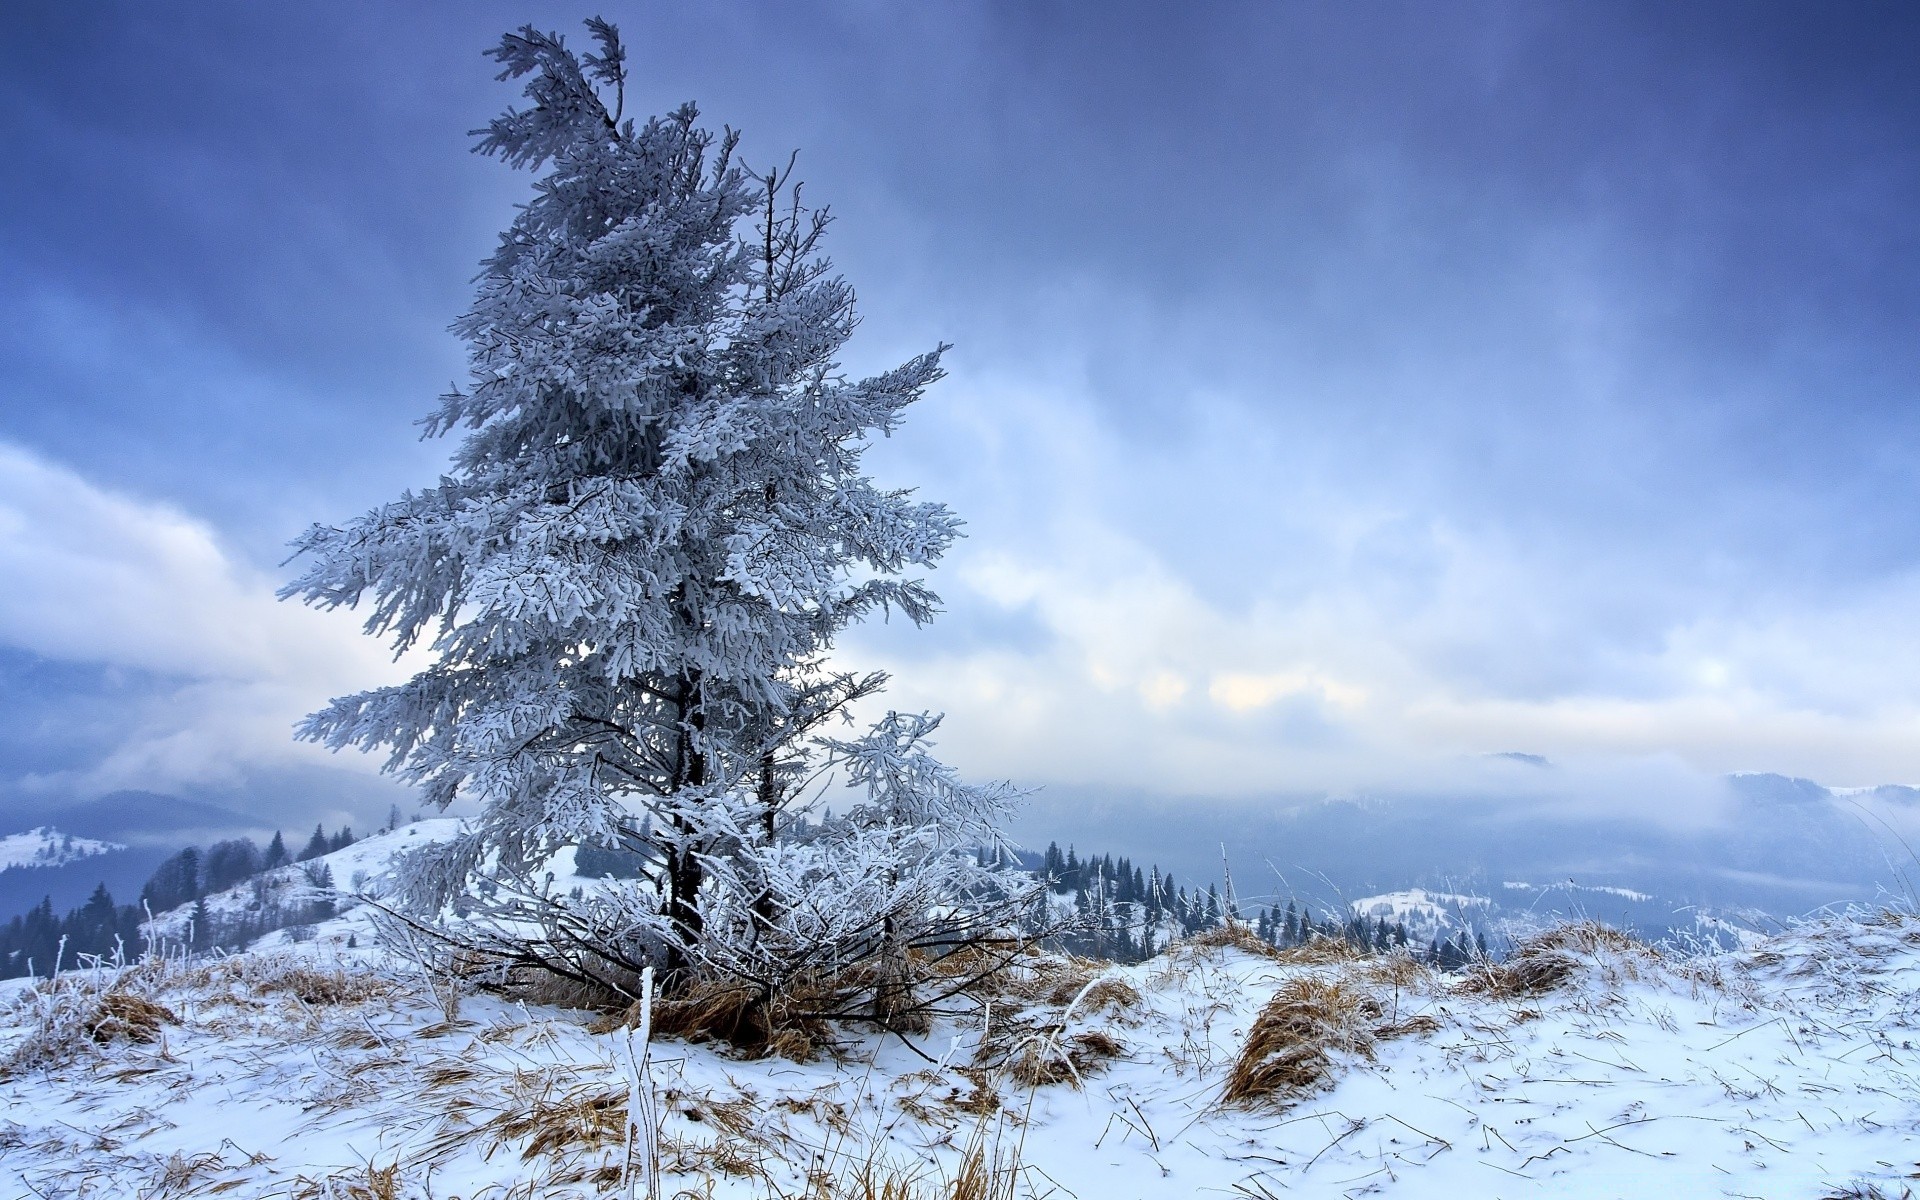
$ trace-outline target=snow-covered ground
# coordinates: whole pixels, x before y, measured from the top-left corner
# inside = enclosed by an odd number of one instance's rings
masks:
[[[656,1041],[641,1094],[655,1105],[663,1194],[723,1197],[847,1195],[806,1191],[807,1175],[916,1177],[922,1196],[961,1171],[970,1146],[1013,1170],[1011,1195],[1040,1197],[1333,1196],[1467,1197],[1832,1196],[1867,1182],[1896,1197],[1920,1167],[1920,918],[1881,914],[1809,925],[1732,955],[1685,959],[1589,933],[1538,960],[1572,966],[1566,978],[1435,974],[1405,959],[1350,959],[1335,951],[1273,955],[1242,944],[1186,945],[1136,966],[1101,970],[1065,959],[1036,959],[983,1010],[974,1010],[911,1040],[852,1029],[837,1053],[806,1062],[736,1059],[709,1045]],[[370,947],[362,909],[321,925],[313,939],[208,962],[141,966],[119,989],[157,1005],[145,1042],[114,1038],[97,1045],[70,1018],[102,980],[70,975],[50,995],[17,981],[0,994],[0,1091],[0,1195],[91,1197],[186,1195],[484,1198],[624,1195],[631,1066],[625,1032],[596,1032],[589,1015],[477,994],[459,997],[456,1011],[408,964]],[[1355,1038],[1327,1052],[1328,1077],[1321,1087],[1226,1105],[1221,1094],[1263,1006],[1302,979],[1337,985]],[[1037,1085],[1002,1060],[1063,1052],[1074,1066]],[[335,855],[334,873],[370,870],[391,847],[361,844],[361,866]],[[40,1030],[59,1032],[48,1055],[26,1044]]]
[[[125,849],[123,845],[65,834],[51,827],[44,826],[0,837],[0,871],[16,868],[55,867],[82,859]]]

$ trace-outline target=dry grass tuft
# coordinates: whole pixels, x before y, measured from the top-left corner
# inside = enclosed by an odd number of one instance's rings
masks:
[[[1014,1200],[1021,1170],[1016,1156],[999,1154],[997,1146],[990,1152],[986,1137],[977,1134],[968,1147],[956,1176],[944,1185],[936,1200]]]
[[[997,1007],[1007,1001],[1061,1006],[1071,1001],[1086,985],[1111,967],[1109,963],[1068,954],[1049,952],[1030,947],[1021,952],[991,955],[991,962],[980,961],[990,956],[980,953],[953,974],[968,981],[965,993],[978,1001],[992,1001]],[[941,963],[967,957],[964,952],[944,958]]]
[[[1124,1057],[1126,1050],[1125,1044],[1104,1030],[1094,1029],[1078,1033],[1069,1038],[1070,1053],[1074,1055],[1076,1066],[1101,1063],[1105,1061]]]
[[[97,1044],[103,1045],[118,1041],[146,1044],[156,1041],[164,1024],[178,1024],[179,1018],[169,1008],[145,997],[121,990],[109,990],[100,996],[91,1023],[86,1029],[87,1036]]]
[[[148,1044],[158,1040],[163,1025],[179,1023],[176,1013],[152,998],[168,968],[157,961],[120,969],[71,973],[36,984],[12,1000],[7,1015],[28,1033],[0,1063],[0,1078],[33,1069],[51,1069],[66,1065],[82,1054],[116,1043]]]
[[[1124,1025],[1134,1023],[1126,1016],[1145,1002],[1139,990],[1125,980],[1105,973],[1112,965],[1076,956],[1034,951],[1017,957],[1007,963],[977,995],[990,1019],[974,1052],[973,1066],[964,1071],[977,1084],[973,1093],[954,1106],[962,1111],[985,1114],[998,1110],[1000,1101],[986,1081],[990,1073],[1004,1072],[1018,1085],[1033,1087],[1066,1082],[1078,1086],[1084,1075],[1101,1070],[1108,1061],[1126,1056],[1126,1046],[1110,1032],[1098,1028],[1069,1033],[1069,1022],[1103,1016]]]
[[[1058,1008],[1069,1003],[1095,980],[1106,964],[1063,954],[1057,958],[1032,964],[1030,979],[1011,980],[1008,990],[1014,995]]]
[[[305,967],[290,967],[283,971],[266,974],[252,984],[256,992],[288,994],[309,1005],[344,1005],[389,996],[395,989],[391,982],[375,975],[349,972],[341,969],[323,970]]]
[[[1605,952],[1634,952],[1646,950],[1646,945],[1629,934],[1594,921],[1568,922],[1543,932],[1529,939],[1516,949],[1516,954],[1531,949],[1560,950],[1590,956]]]
[[[775,1028],[768,1036],[762,1047],[765,1056],[782,1058],[798,1063],[811,1061],[825,1042],[819,1031],[795,1027]]]
[[[526,1102],[492,1118],[482,1128],[491,1137],[493,1150],[511,1143],[522,1143],[521,1161],[544,1157],[554,1157],[579,1149],[592,1149],[625,1144],[627,1123],[627,1092],[623,1089],[587,1086],[554,1094],[547,1092],[527,1098]]]
[[[1548,993],[1566,983],[1583,965],[1601,956],[1652,955],[1654,951],[1629,935],[1592,921],[1580,921],[1557,926],[1522,941],[1503,962],[1480,962],[1471,966],[1455,990],[1500,999],[1516,999]]]
[[[1371,1059],[1383,1008],[1371,993],[1343,980],[1304,975],[1286,981],[1256,1017],[1243,1050],[1230,1071],[1222,1096],[1223,1102],[1243,1104],[1266,1100],[1294,1098],[1317,1089],[1329,1081],[1335,1066],[1333,1054],[1343,1053]]]
[[[974,1066],[982,1071],[1006,1073],[1015,1083],[1027,1088],[1066,1083],[1078,1087],[1085,1076],[1102,1070],[1109,1061],[1126,1056],[1126,1046],[1106,1030],[1092,1029],[1069,1034],[1059,1021],[1044,1021],[1018,1015],[994,1019],[974,1052]],[[989,1108],[984,1084],[971,1099],[988,1111],[997,1106],[997,1098]]]
[[[401,1200],[403,1183],[397,1162],[383,1168],[368,1164],[360,1168],[315,1179],[304,1176],[296,1180],[290,1191],[293,1200]]]
[[[823,1163],[808,1174],[805,1190],[799,1194],[788,1193],[768,1180],[772,1200],[1016,1200],[1016,1196],[1058,1193],[1056,1185],[1036,1190],[1029,1179],[1025,1188],[1021,1186],[1025,1169],[1021,1164],[1018,1146],[1003,1139],[1003,1125],[984,1117],[977,1122],[961,1150],[960,1160],[952,1176],[923,1162],[890,1160],[871,1150],[867,1159]]]
[[[1251,928],[1235,921],[1201,931],[1186,941],[1186,945],[1202,949],[1236,949],[1255,956],[1278,959],[1285,953],[1258,937]]]
[[[677,1038],[693,1043],[719,1041],[747,1058],[782,1057],[801,1063],[812,1059],[831,1038],[825,1022],[812,1014],[832,1010],[840,995],[802,988],[766,999],[758,988],[735,983],[701,982],[654,1001],[652,1012],[653,1036]],[[590,1028],[597,1034],[635,1025],[640,1017],[638,1004],[595,1022]]]
[[[1883,1189],[1878,1183],[1863,1180],[1826,1194],[1822,1200],[1915,1200],[1915,1193],[1904,1184],[1889,1186],[1898,1186],[1898,1192]]]
[[[1357,962],[1369,956],[1344,939],[1317,935],[1309,941],[1297,946],[1275,951],[1275,957],[1281,961],[1294,964],[1331,965]]]
[[[1416,1014],[1398,1019],[1385,1022],[1375,1027],[1373,1033],[1376,1040],[1385,1041],[1407,1036],[1423,1036],[1437,1033],[1441,1027],[1439,1020],[1428,1014]]]
[[[175,982],[184,987],[216,989],[250,999],[272,995],[290,996],[308,1006],[334,1006],[352,1004],[393,996],[401,990],[395,982],[381,975],[339,967],[321,968],[307,959],[263,953],[228,956],[183,970]]]
[[[1137,1008],[1143,1001],[1142,993],[1124,980],[1110,977],[1101,979],[1087,987],[1084,994],[1079,994],[1079,1002],[1074,1015],[1088,1015],[1108,1010],[1124,1012]],[[1071,1003],[1075,997],[1070,995],[1065,1002]]]
[[[758,1031],[751,1027],[759,1023],[760,992],[742,984],[703,982],[694,983],[653,1001],[651,1013],[652,1031],[655,1036],[679,1038],[691,1042],[718,1041],[736,1045]],[[594,1023],[594,1031],[631,1026],[638,1022],[640,1010],[637,1002],[612,1020]]]
[[[1235,949],[1250,955],[1292,965],[1332,965],[1354,962],[1370,956],[1344,939],[1317,935],[1306,943],[1285,948],[1275,947],[1262,940],[1247,926],[1238,923],[1204,930],[1190,938],[1175,943],[1169,949],[1170,955],[1184,951],[1193,953],[1224,949]]]
[[[971,1086],[971,1091],[963,1096],[957,1094],[946,1102],[956,1111],[979,1117],[986,1117],[998,1112],[1002,1107],[1000,1096],[991,1081],[991,1072],[979,1067],[959,1067],[956,1072],[966,1078]]]
[[[1036,948],[1029,946],[1015,948],[971,944],[958,947],[947,953],[935,955],[916,951],[911,953],[912,960],[928,978],[955,980],[981,980],[990,979],[1005,969],[1008,964],[1038,952]]]
[[[1397,952],[1368,957],[1355,968],[1357,975],[1368,983],[1406,990],[1416,989],[1433,981],[1436,972],[1410,954]]]
[[[187,1156],[176,1152],[172,1154],[159,1166],[152,1179],[150,1188],[143,1192],[144,1196],[157,1198],[191,1191],[200,1185],[202,1177],[218,1174],[230,1166],[221,1155],[209,1153]]]

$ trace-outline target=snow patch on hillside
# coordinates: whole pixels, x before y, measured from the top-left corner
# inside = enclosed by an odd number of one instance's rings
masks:
[[[202,903],[207,917],[218,924],[235,924],[269,907],[289,909],[325,901],[337,904],[344,911],[332,926],[337,933],[363,935],[369,931],[368,912],[346,913],[358,898],[378,899],[390,893],[396,872],[405,870],[407,852],[453,838],[465,827],[458,818],[431,818],[367,837],[340,850],[262,873],[195,902],[157,913],[144,929],[161,943],[186,944]],[[260,940],[261,947],[282,945],[308,931],[292,934],[276,930]]]
[[[1352,902],[1352,911],[1371,922],[1378,919],[1403,923],[1413,938],[1422,942],[1449,935],[1484,921],[1492,903],[1487,897],[1431,891],[1420,887],[1365,897]]]
[[[1570,894],[1582,892],[1615,896],[1636,902],[1648,902],[1656,898],[1650,894],[1618,886],[1598,885],[1581,885],[1569,880],[1551,884],[1539,885],[1523,881],[1504,881],[1502,887],[1508,890],[1521,890],[1538,892],[1563,891]]]
[[[65,834],[50,826],[41,826],[30,830],[0,837],[0,870],[20,868],[46,868],[62,866],[80,860],[127,849],[121,844]]]

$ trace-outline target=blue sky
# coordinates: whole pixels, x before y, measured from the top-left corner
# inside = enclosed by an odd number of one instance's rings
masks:
[[[895,670],[897,704],[949,710],[945,749],[965,769],[1079,794],[1124,788],[1203,802],[1331,790],[1538,791],[1501,750],[1546,755],[1562,798],[1670,816],[1719,771],[1774,769],[1844,785],[1920,780],[1920,485],[1908,463],[1920,437],[1920,13],[1906,5],[765,4],[609,6],[633,53],[632,113],[695,100],[764,164],[799,148],[810,195],[839,214],[830,245],[865,313],[847,365],[870,370],[949,340],[951,373],[872,466],[958,508],[972,535],[935,576],[951,611],[930,630],[870,629],[847,641],[847,659]],[[418,441],[412,423],[463,369],[449,325],[527,178],[469,154],[467,133],[515,98],[480,52],[522,21],[576,35],[587,11],[551,5],[34,4],[14,9],[0,73],[0,354],[1,796],[74,796],[134,785],[275,810],[385,808],[366,765],[290,745],[298,713],[397,670],[346,621],[272,603],[285,539],[433,478],[447,447]]]

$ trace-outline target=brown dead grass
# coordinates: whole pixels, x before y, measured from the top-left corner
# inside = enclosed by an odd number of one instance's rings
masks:
[[[770,1179],[766,1180],[771,1200],[1015,1200],[1018,1196],[1060,1194],[1061,1188],[1050,1183],[1035,1188],[1021,1162],[1018,1143],[1002,1137],[1003,1124],[984,1116],[975,1122],[966,1142],[958,1147],[961,1157],[952,1176],[928,1162],[890,1160],[873,1151],[863,1160],[849,1158],[824,1162],[809,1172],[803,1192],[788,1193]]]
[[[1375,1027],[1373,1032],[1376,1039],[1382,1041],[1408,1036],[1427,1036],[1438,1032],[1441,1028],[1441,1022],[1432,1015],[1421,1013],[1385,1022]]]
[[[1435,971],[1409,954],[1401,952],[1368,957],[1355,968],[1356,974],[1368,983],[1405,990],[1414,990],[1431,984],[1435,978]]]
[[[1382,1005],[1371,993],[1347,980],[1304,975],[1286,981],[1255,1018],[1245,1046],[1229,1073],[1221,1100],[1237,1104],[1290,1099],[1318,1089],[1331,1080],[1337,1052],[1371,1060],[1376,1036],[1375,1027],[1383,1015]]]
[[[925,964],[930,981],[948,980],[962,985],[958,994],[1001,1007],[1007,1003],[1065,1005],[1091,981],[1112,968],[1109,962],[1045,950],[1030,944],[1012,949],[1000,947],[964,949]],[[952,991],[951,983],[941,991]]]
[[[212,1153],[185,1155],[175,1152],[159,1165],[144,1196],[157,1198],[190,1192],[204,1186],[201,1180],[227,1170],[230,1165],[222,1156]]]
[[[1113,977],[1100,979],[1085,987],[1084,993],[1078,992],[1066,997],[1065,1003],[1072,1003],[1077,996],[1079,1001],[1073,1015],[1085,1016],[1108,1011],[1124,1013],[1138,1007],[1143,1001],[1142,993],[1124,980]]]
[[[1069,1083],[1077,1087],[1085,1077],[1127,1053],[1125,1044],[1109,1030],[1096,1027],[1069,1032],[1069,1023],[1099,1018],[1124,1025],[1133,1024],[1128,1015],[1145,1001],[1139,990],[1125,980],[1105,973],[1112,965],[1068,955],[1037,953],[1026,956],[1002,973],[984,1010],[989,1020],[975,1051],[970,1075],[977,1074],[977,1088],[961,1110],[988,1113],[999,1106],[986,1080],[990,1073],[1004,1073],[1023,1088]]]
[[[167,1007],[143,996],[120,990],[110,990],[99,997],[95,1014],[86,1029],[87,1034],[95,1043],[103,1045],[118,1041],[146,1044],[157,1040],[163,1025],[179,1023],[177,1015]]]
[[[1302,945],[1275,951],[1275,955],[1281,962],[1311,965],[1330,965],[1357,962],[1369,956],[1344,939],[1321,936],[1317,936]]]
[[[734,980],[695,981],[652,1002],[653,1035],[696,1043],[717,1041],[744,1058],[782,1057],[802,1063],[836,1047],[834,1028],[845,1023],[881,1023],[872,1014],[872,997],[879,977],[877,965],[868,963],[833,974],[792,980],[770,994],[760,986]],[[917,1004],[883,1023],[888,1030],[921,1035],[931,1030],[933,1013],[916,1005],[929,998],[946,1001],[959,994],[980,1001],[1012,997],[1029,1002],[1075,992],[1097,973],[1081,966],[1083,960],[974,949],[939,957],[912,954],[910,991]],[[640,1006],[636,1003],[600,1017],[588,1027],[598,1034],[638,1025]],[[1137,1004],[1138,994],[1118,980],[1102,990],[1101,1004]]]
[[[177,1024],[180,1018],[155,998],[165,967],[143,963],[116,971],[73,973],[39,982],[12,1000],[8,1015],[27,1029],[27,1034],[0,1063],[0,1078],[30,1070],[56,1068],[115,1044],[151,1044],[159,1039],[164,1025]]]
[[[956,1088],[955,1095],[946,1102],[956,1111],[979,1117],[989,1116],[1001,1110],[1002,1104],[997,1090],[993,1085],[990,1072],[984,1068],[969,1066],[957,1067],[955,1072],[965,1078],[971,1086],[971,1090],[962,1096]]]
[[[1012,1001],[1062,1006],[1111,964],[1073,955],[1036,952],[1013,959],[996,975],[987,978],[973,991],[976,996],[1000,1002]]]
[[[625,1144],[627,1121],[627,1094],[625,1089],[586,1086],[559,1092],[545,1092],[527,1098],[524,1102],[486,1122],[482,1129],[491,1140],[491,1150],[515,1143],[521,1144],[521,1161]]]
[[[1018,1193],[1020,1170],[1017,1156],[1010,1154],[1003,1156],[996,1145],[990,1150],[986,1137],[976,1136],[967,1148],[959,1170],[953,1179],[945,1183],[938,1194],[938,1200],[1013,1200]]]
[[[1126,1056],[1126,1045],[1105,1029],[1089,1029],[1071,1033],[1056,1019],[1010,1013],[1004,1016],[996,1014],[975,1050],[974,1067],[986,1073],[1003,1073],[1020,1086],[1030,1088],[1065,1083],[1078,1087],[1087,1076],[1103,1070],[1109,1061]]]
[[[1040,954],[1038,949],[1030,945],[1010,948],[1002,946],[965,945],[945,954],[935,955],[912,952],[911,959],[926,978],[959,981],[991,980],[1012,965]]]
[[[673,995],[655,1000],[651,1009],[652,1036],[674,1038],[694,1043],[720,1042],[746,1058],[782,1057],[797,1062],[810,1061],[832,1040],[827,1023],[813,1014],[831,1010],[844,999],[843,994],[807,988],[766,999],[758,988],[732,983],[696,982]],[[639,1003],[594,1022],[589,1028],[596,1033],[637,1026],[640,1018]]]
[[[1581,967],[1603,957],[1653,957],[1654,950],[1629,935],[1591,920],[1562,924],[1522,941],[1503,962],[1484,961],[1471,965],[1454,989],[1461,993],[1508,1000],[1540,995],[1565,985]]]
[[[294,1182],[289,1194],[296,1200],[401,1200],[403,1183],[397,1163],[377,1168],[370,1163],[363,1167],[319,1178],[301,1177]]]
[[[327,970],[299,967],[293,967],[282,972],[268,974],[254,984],[255,990],[262,993],[290,995],[308,1005],[346,1005],[389,996],[396,990],[389,980],[367,973],[353,973],[340,969]]]
[[[1284,964],[1320,966],[1351,963],[1372,957],[1343,939],[1317,935],[1305,944],[1283,948],[1275,947],[1261,939],[1248,927],[1242,924],[1210,928],[1173,944],[1168,951],[1169,957],[1178,957],[1183,951],[1189,954],[1231,949]]]
[[[1237,922],[1231,922],[1201,931],[1185,941],[1185,945],[1202,949],[1236,949],[1255,956],[1278,959],[1284,952],[1271,945],[1256,935],[1251,928]]]
[[[336,1006],[354,1004],[395,996],[402,989],[392,980],[370,972],[350,970],[342,966],[323,967],[306,960],[259,953],[229,956],[184,969],[172,983],[183,988],[211,988],[251,999],[268,996],[289,996],[308,1006]]]

